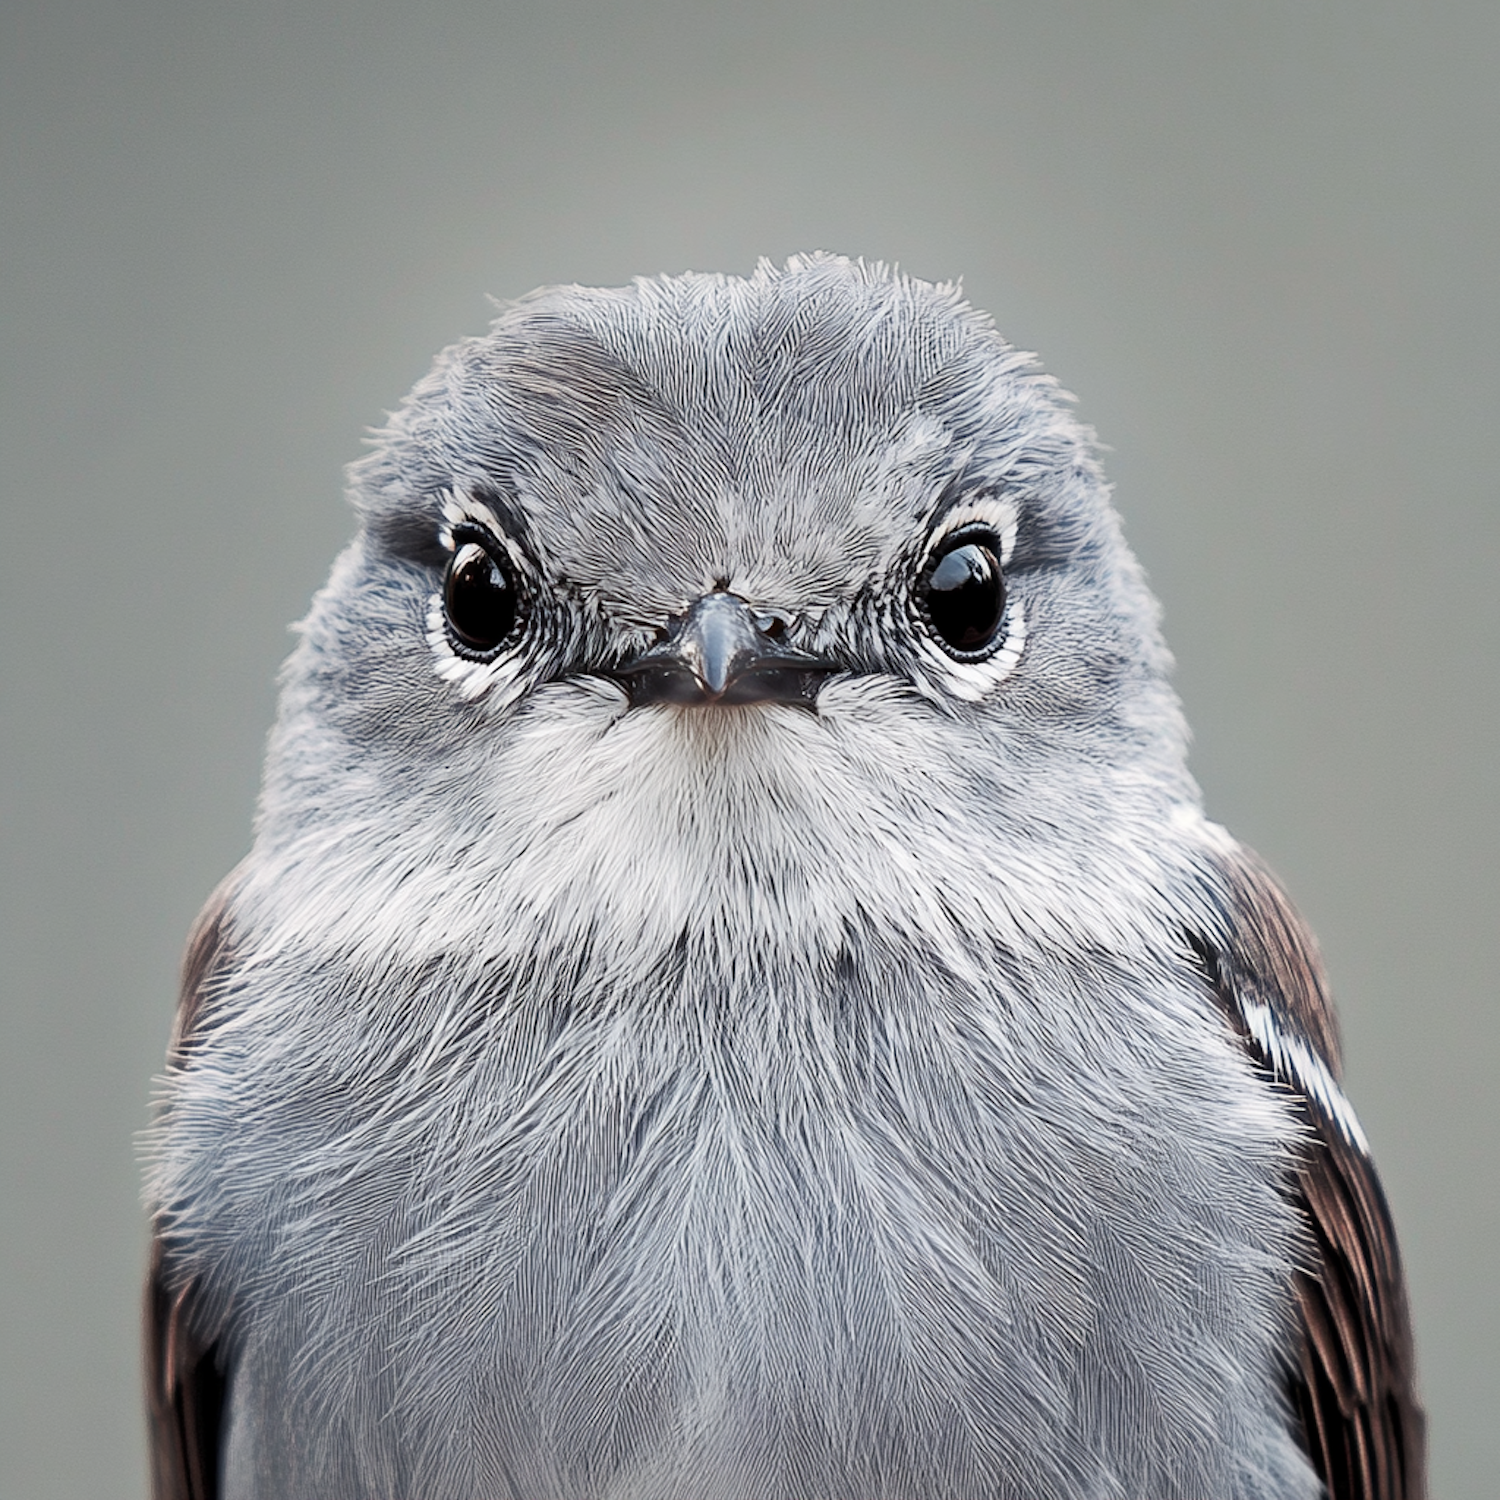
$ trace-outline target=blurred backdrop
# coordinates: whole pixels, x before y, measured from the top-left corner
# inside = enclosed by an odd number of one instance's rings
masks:
[[[244,850],[285,634],[349,532],[339,469],[444,343],[486,326],[491,304],[549,281],[619,282],[638,272],[750,269],[756,258],[823,246],[951,279],[1072,388],[1104,442],[1128,531],[1162,598],[1210,810],[1269,857],[1320,931],[1343,1008],[1351,1092],[1377,1149],[1409,1257],[1438,1497],[1480,1500],[1500,1473],[1496,984],[1500,961],[1497,397],[1500,393],[1500,8],[1491,1],[1249,0],[796,0],[407,0],[9,0],[0,19],[0,265],[3,269],[3,955],[0,1490],[21,1500],[144,1494],[136,1311],[144,1242],[135,1144],[168,1031],[179,947],[200,900]]]

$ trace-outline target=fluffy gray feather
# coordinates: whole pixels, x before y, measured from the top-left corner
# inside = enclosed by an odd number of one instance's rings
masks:
[[[1124,542],[1090,440],[1054,384],[948,288],[822,255],[737,278],[695,275],[536,293],[444,353],[350,474],[361,528],[313,605],[285,674],[252,853],[228,885],[224,949],[168,1084],[150,1186],[172,1286],[193,1288],[192,1322],[231,1372],[222,1486],[226,1500],[1144,1500],[1316,1496],[1320,1487],[1295,1440],[1284,1394],[1300,1229],[1288,1191],[1300,1125],[1225,1027],[1183,934],[1222,923],[1222,832],[1203,820],[1152,599]],[[789,645],[835,663],[814,704],[636,705],[614,672],[716,589],[783,623]],[[986,660],[955,661],[913,606],[914,581],[942,537],[971,522],[998,539],[1007,587],[1004,639]],[[490,660],[454,649],[440,594],[457,526],[495,537],[525,599],[519,636]]]

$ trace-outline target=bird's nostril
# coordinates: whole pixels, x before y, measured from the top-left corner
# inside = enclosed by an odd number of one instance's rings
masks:
[[[776,615],[766,615],[757,618],[756,623],[761,633],[772,640],[778,640],[784,637],[787,629],[787,621],[783,617]]]

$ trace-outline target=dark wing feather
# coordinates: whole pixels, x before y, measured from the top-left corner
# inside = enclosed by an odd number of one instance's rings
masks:
[[[159,1235],[154,1237],[145,1298],[146,1380],[153,1500],[218,1500],[220,1441],[227,1383],[216,1346],[203,1344],[192,1329],[193,1286],[173,1286],[166,1267],[166,1248]],[[180,998],[169,1054],[172,1064],[181,1065],[202,1012],[205,993],[228,957],[227,884],[212,897],[197,921],[184,960]]]
[[[1297,1043],[1311,1050],[1337,1081],[1340,1063],[1336,1031],[1315,943],[1268,870],[1251,854],[1241,850],[1220,864],[1230,900],[1225,933],[1220,941],[1192,937],[1226,1016],[1258,1063],[1300,1099],[1311,1139],[1294,1187],[1306,1214],[1314,1260],[1295,1283],[1301,1339],[1289,1394],[1306,1449],[1332,1500],[1422,1500],[1425,1495],[1425,1421],[1415,1395],[1413,1347],[1402,1268],[1388,1205],[1362,1139],[1341,1122],[1292,1063]],[[1266,1008],[1277,1031],[1294,1049],[1269,1049],[1249,1020],[1257,1007]]]
[[[148,1408],[153,1500],[218,1500],[219,1454],[226,1381],[213,1347],[204,1347],[193,1337],[190,1327],[191,1288],[171,1292],[163,1276],[161,1242],[154,1243],[146,1300]]]

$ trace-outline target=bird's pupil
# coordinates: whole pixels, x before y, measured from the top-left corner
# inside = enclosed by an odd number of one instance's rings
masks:
[[[494,649],[510,635],[516,624],[517,608],[515,591],[501,563],[486,547],[471,541],[460,546],[449,565],[445,581],[444,600],[448,621],[459,644],[475,651],[486,652]]]
[[[942,556],[927,576],[924,603],[931,624],[944,643],[953,650],[967,654],[983,651],[991,645],[1003,619],[1005,596],[999,561],[994,548],[983,540],[970,540],[957,545]]]

